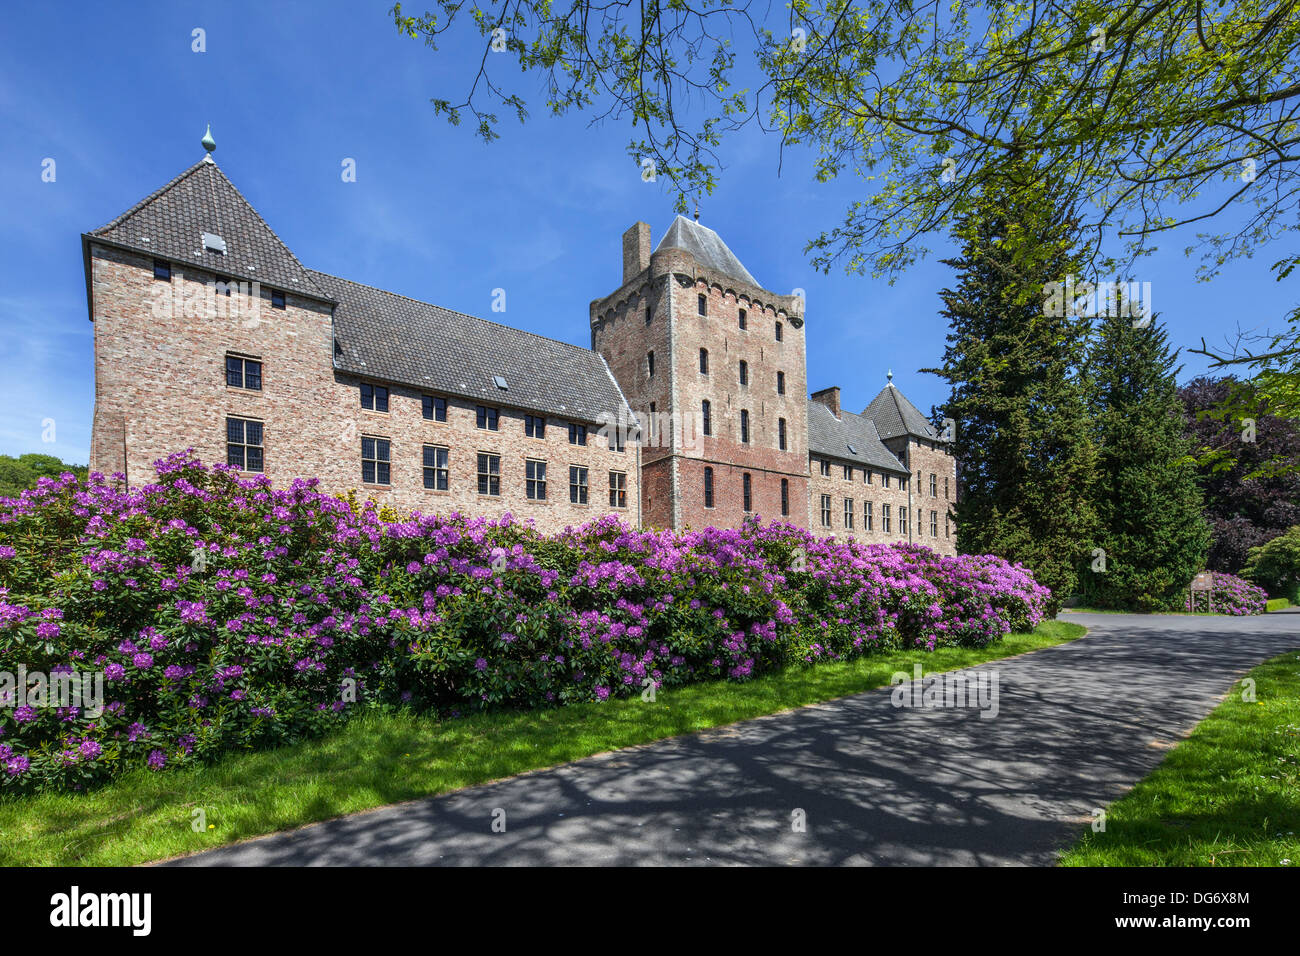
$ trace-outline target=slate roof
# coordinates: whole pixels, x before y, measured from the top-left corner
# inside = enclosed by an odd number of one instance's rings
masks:
[[[206,157],[104,226],[87,233],[86,237],[147,253],[182,264],[189,263],[225,275],[328,301],[328,297],[315,285],[305,268],[213,161]],[[226,254],[203,248],[203,232],[220,236],[226,242]]]
[[[225,276],[247,280],[325,301],[334,306],[335,368],[373,379],[598,424],[603,413],[616,417],[628,404],[601,355],[592,351],[305,268],[218,167],[207,156],[111,222],[83,236],[83,251],[95,240],[151,254],[180,264],[191,263]],[[205,232],[219,235],[226,243],[226,254],[204,249],[202,236]],[[494,375],[506,379],[504,391],[494,383]]]
[[[613,422],[628,405],[603,358],[597,352],[315,271],[309,271],[312,281],[338,303],[334,310],[335,366],[343,371],[439,393],[542,412],[586,423],[599,423],[603,413]],[[494,376],[503,376],[508,387],[504,391],[495,384]]]
[[[903,435],[938,440],[940,436],[938,431],[920,411],[891,383],[878,394],[862,414],[872,419],[881,438],[888,439]]]
[[[660,241],[655,251],[670,248],[680,249],[689,253],[702,265],[714,271],[739,280],[756,288],[763,288],[744,266],[715,231],[679,214]]]
[[[882,470],[894,471],[906,474],[909,470],[883,444],[875,424],[868,415],[858,415],[841,408],[841,419],[836,419],[830,409],[820,402],[808,400],[808,439],[810,452]]]

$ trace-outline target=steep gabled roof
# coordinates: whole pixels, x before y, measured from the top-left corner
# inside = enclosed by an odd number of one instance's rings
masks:
[[[312,270],[311,279],[338,303],[334,309],[335,364],[341,371],[445,394],[546,413],[584,423],[601,423],[602,414],[617,423],[621,411],[630,416],[631,410],[603,358],[597,352]],[[501,389],[493,378],[502,376],[508,388]]]
[[[857,463],[870,468],[907,473],[908,469],[885,447],[873,421],[865,415],[861,416],[841,408],[841,418],[837,419],[828,407],[820,402],[808,400],[808,439],[810,453]]]
[[[221,275],[247,280],[329,302],[329,297],[316,287],[305,268],[210,158],[205,158],[107,224],[86,234],[86,239],[95,239],[183,264],[188,263]],[[212,233],[225,241],[225,254],[204,247],[203,233]]]
[[[679,214],[662,238],[655,251],[670,248],[680,249],[689,253],[702,265],[723,275],[737,279],[759,289],[763,288],[744,266],[715,231]]]
[[[906,435],[934,440],[939,440],[940,434],[929,421],[891,382],[878,394],[864,411],[863,415],[872,419],[881,438],[888,439]]]

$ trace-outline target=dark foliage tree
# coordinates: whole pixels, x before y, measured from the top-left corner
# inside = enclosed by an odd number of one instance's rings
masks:
[[[1086,369],[1098,454],[1093,489],[1099,525],[1096,540],[1106,559],[1090,561],[1080,580],[1085,605],[1150,612],[1179,606],[1190,580],[1202,568],[1210,542],[1190,442],[1186,435],[1176,381],[1176,354],[1170,351],[1165,330],[1151,317],[1137,320],[1117,309],[1099,318]]]
[[[994,553],[1029,566],[1059,603],[1076,592],[1081,560],[1091,552],[1095,521],[1089,488],[1096,456],[1082,387],[1077,374],[1086,340],[1087,320],[1045,306],[1044,288],[1078,270],[1072,250],[1078,222],[1054,201],[1050,187],[1014,190],[994,188],[982,195],[978,213],[962,219],[954,233],[962,253],[946,263],[958,271],[956,287],[941,293],[950,327],[942,366],[925,370],[942,376],[952,388],[941,415],[956,422],[953,450],[960,471],[956,513],[959,550],[965,553]]]
[[[1242,406],[1249,414],[1226,422],[1214,412],[1231,394],[1246,384],[1230,377],[1217,378],[1201,376],[1183,385],[1178,394],[1185,411],[1185,427],[1196,452],[1206,514],[1213,532],[1207,564],[1210,569],[1237,574],[1245,565],[1250,551],[1300,522],[1300,421],[1268,414],[1257,399]]]

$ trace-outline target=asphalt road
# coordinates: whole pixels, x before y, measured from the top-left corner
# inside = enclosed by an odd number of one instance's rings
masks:
[[[998,716],[981,719],[978,708],[894,707],[888,688],[689,736],[636,747],[462,791],[351,816],[177,860],[164,865],[240,865],[1050,865],[1100,807],[1106,806],[1157,765],[1167,750],[1206,716],[1246,670],[1268,658],[1300,646],[1300,615],[1276,614],[1246,619],[1071,614],[1066,617],[1092,628],[1085,639],[961,672],[998,681]]]

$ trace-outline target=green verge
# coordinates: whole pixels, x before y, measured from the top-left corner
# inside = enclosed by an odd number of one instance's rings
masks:
[[[1261,664],[1246,675],[1255,681],[1254,703],[1242,699],[1249,685],[1237,684],[1222,704],[1196,728],[1190,737],[1168,753],[1159,767],[1106,810],[1105,833],[1086,831],[1080,841],[1059,859],[1063,866],[1300,866],[1300,652],[1293,651]]]
[[[637,697],[544,710],[482,713],[452,720],[401,713],[365,712],[328,737],[274,750],[232,756],[215,764],[169,773],[134,770],[101,789],[82,794],[45,794],[0,800],[0,865],[129,865],[201,851],[248,838],[403,801],[435,795],[625,747],[702,730],[889,685],[891,675],[920,663],[927,673],[961,668],[1067,642],[1087,633],[1082,625],[1048,620],[1028,634],[1015,634],[982,649],[906,650],[806,668],[791,668],[747,682],[702,683],[660,691],[652,704]],[[194,832],[195,810],[205,814],[202,832]]]
[[[1292,606],[1292,602],[1284,597],[1282,598],[1275,598],[1267,600],[1266,611],[1270,612],[1282,610],[1286,609]]]

